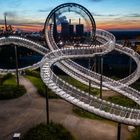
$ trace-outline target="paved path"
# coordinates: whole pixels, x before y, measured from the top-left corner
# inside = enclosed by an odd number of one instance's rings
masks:
[[[41,97],[37,94],[36,88],[33,86],[31,82],[26,79],[22,77],[20,79],[20,83],[24,85],[25,86],[27,90],[27,94],[19,98],[11,100],[0,101],[0,140],[10,140],[14,132],[19,132],[24,133],[31,127],[39,123],[44,122],[46,121],[45,110],[45,99]],[[96,120],[85,119],[77,116],[72,112],[72,105],[60,99],[53,99],[49,101],[50,111],[50,119],[54,121],[55,122],[62,123],[74,136],[77,140],[116,140],[116,127],[113,123],[109,123],[104,121]],[[129,134],[126,128],[123,128],[122,133],[122,140],[127,140]],[[127,126],[122,126],[125,127]]]

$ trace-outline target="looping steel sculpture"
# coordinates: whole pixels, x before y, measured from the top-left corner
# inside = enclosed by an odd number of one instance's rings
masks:
[[[96,55],[104,55],[114,50],[121,52],[133,58],[137,65],[136,70],[132,74],[125,78],[118,81],[113,80],[103,75],[103,84],[104,88],[113,90],[131,99],[140,105],[140,92],[128,86],[129,85],[137,80],[140,76],[140,55],[135,52],[131,49],[115,43],[115,37],[110,33],[104,30],[96,29],[96,25],[94,19],[88,10],[82,6],[78,4],[72,3],[66,3],[59,6],[52,10],[48,16],[45,23],[45,35],[47,44],[51,51],[50,52],[44,47],[36,43],[26,39],[19,37],[12,36],[0,38],[0,46],[11,43],[21,46],[24,46],[28,48],[36,51],[44,55],[41,61],[34,65],[29,68],[34,68],[41,67],[41,77],[45,84],[58,95],[67,101],[83,109],[100,116],[117,122],[132,125],[140,125],[140,110],[138,109],[124,107],[101,99],[95,96],[89,94],[75,87],[63,80],[59,77],[52,71],[51,66],[55,64],[62,70],[72,77],[87,85],[91,80],[91,86],[98,86],[100,83],[100,74],[89,70],[72,61],[70,58],[78,58],[93,57]],[[54,13],[63,8],[68,8],[73,7],[80,9],[86,13],[90,20],[92,26],[93,36],[94,38],[96,35],[96,40],[102,45],[92,46],[87,47],[67,48],[59,49],[54,39],[52,34],[53,28],[49,29],[47,28],[50,24]],[[0,72],[12,72],[16,70],[6,70],[0,69]],[[23,70],[28,68],[30,67],[25,67]]]

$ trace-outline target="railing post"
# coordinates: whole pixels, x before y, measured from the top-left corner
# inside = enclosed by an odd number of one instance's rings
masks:
[[[121,123],[118,123],[117,130],[117,140],[121,140]]]
[[[17,46],[16,45],[14,46],[15,52],[15,56],[16,68],[16,76],[17,86],[19,86],[19,81],[18,68],[18,59],[17,50]]]
[[[102,100],[102,81],[103,69],[103,56],[101,54],[100,59],[100,97]]]
[[[49,123],[49,107],[48,94],[48,87],[46,85],[46,116],[47,126]]]
[[[90,97],[91,89],[91,80],[89,80],[89,95]],[[91,61],[89,57],[89,61],[88,65],[89,71],[91,68]]]

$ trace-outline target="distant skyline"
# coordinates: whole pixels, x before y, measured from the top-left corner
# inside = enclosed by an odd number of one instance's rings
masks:
[[[8,17],[7,16],[7,20],[8,24],[14,25],[15,28],[18,28],[23,30],[32,31],[38,31],[42,29],[45,22],[46,18],[50,11],[56,7],[57,6],[63,3],[72,2],[80,4],[87,8],[92,14],[96,22],[97,28],[99,28],[109,30],[140,30],[140,1],[138,0],[0,0],[0,7],[1,5],[0,12],[0,26],[4,24],[4,13],[6,13]]]

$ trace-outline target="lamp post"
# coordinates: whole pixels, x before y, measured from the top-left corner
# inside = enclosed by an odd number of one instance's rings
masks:
[[[121,140],[121,123],[118,123],[117,130],[117,140]]]
[[[46,114],[47,126],[49,123],[49,107],[48,94],[48,87],[46,85]]]
[[[100,59],[100,97],[102,100],[102,81],[103,69],[103,56],[101,54]]]
[[[17,86],[19,86],[19,81],[18,68],[18,59],[17,50],[17,46],[16,45],[14,46],[15,52],[15,57],[16,69],[16,76]]]
[[[89,67],[88,65],[89,69],[90,70],[92,71],[94,67],[95,72],[96,70],[96,57],[95,55],[94,64],[91,68],[91,59],[89,57]],[[89,96],[91,92],[91,80],[89,80]],[[93,40],[93,42],[96,48],[96,42],[97,44],[96,40],[96,36]],[[91,43],[91,45],[92,45],[92,44]]]
[[[89,78],[89,95],[90,97],[91,89],[91,80]],[[89,63],[88,67],[90,71],[91,68],[91,61],[89,57],[89,59],[88,65]]]

